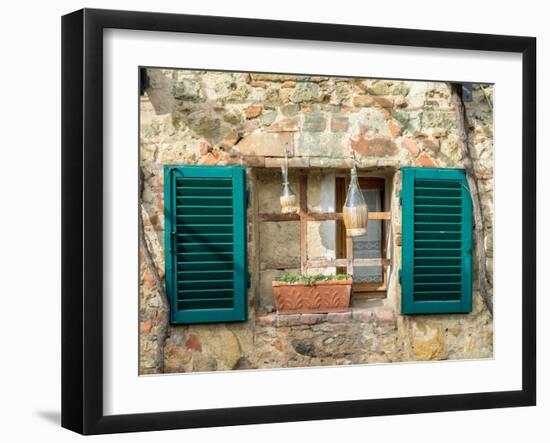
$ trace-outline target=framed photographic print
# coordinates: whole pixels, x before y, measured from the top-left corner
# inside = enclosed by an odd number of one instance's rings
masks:
[[[535,285],[536,238],[535,119],[535,38],[231,18],[85,9],[62,17],[63,181],[62,426],[84,434],[124,432],[535,405],[536,394]]]

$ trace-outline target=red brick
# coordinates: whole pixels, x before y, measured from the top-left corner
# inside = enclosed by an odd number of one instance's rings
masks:
[[[396,124],[395,122],[391,121],[388,122],[388,127],[393,137],[398,137],[401,135],[402,131],[401,127]]]
[[[423,153],[415,160],[415,164],[416,166],[427,167],[435,167],[437,166],[433,160],[427,154]]]
[[[254,80],[256,81],[251,81],[250,84],[253,87],[267,88],[268,84],[266,82],[260,81]]]
[[[248,107],[245,110],[246,118],[248,119],[252,119],[257,117],[261,115],[262,113],[262,106],[253,105]]]
[[[379,136],[377,136],[367,139],[365,132],[361,132],[356,140],[351,139],[351,148],[363,156],[372,157],[382,157],[395,155],[397,152],[397,148],[394,142],[388,138]]]
[[[414,156],[417,156],[420,152],[420,151],[414,139],[410,138],[403,138],[401,141],[401,147],[404,148]]]
[[[207,155],[203,157],[199,160],[199,164],[204,165],[215,165],[218,163],[219,159],[211,153],[208,153]]]
[[[226,136],[220,143],[220,147],[224,149],[229,149],[235,145],[238,141],[240,137],[239,136],[237,132],[232,132]]]
[[[147,333],[151,332],[152,328],[152,322],[149,320],[145,321],[140,322],[140,333]]]
[[[377,96],[373,97],[373,98],[376,105],[377,106],[384,108],[389,108],[393,107],[394,103],[394,102],[393,98],[387,97]]]
[[[205,141],[201,141],[199,146],[199,151],[201,155],[205,155],[212,151],[212,146],[209,142]]]
[[[369,107],[374,105],[375,101],[373,97],[369,95],[357,95],[359,96],[355,96],[353,100],[354,106],[359,107]]]

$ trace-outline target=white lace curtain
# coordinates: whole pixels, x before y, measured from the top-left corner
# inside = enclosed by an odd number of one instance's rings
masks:
[[[367,236],[353,238],[353,258],[382,258],[382,220],[368,220]],[[372,266],[362,267],[354,267],[354,282],[358,283],[383,282],[383,266]],[[368,206],[368,210],[374,212],[378,212],[382,211],[382,191],[377,189],[362,189],[363,195]]]

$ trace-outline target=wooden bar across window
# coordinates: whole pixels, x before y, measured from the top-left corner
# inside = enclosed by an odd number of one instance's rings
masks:
[[[348,258],[338,259],[333,259],[315,258],[307,260],[307,267],[317,268],[326,267],[346,267],[348,264]],[[361,267],[376,266],[383,266],[390,265],[391,259],[386,258],[360,259],[356,258],[350,260],[353,266]]]
[[[307,192],[308,176],[304,174],[300,176],[299,185],[299,200],[300,208],[299,212],[300,226],[300,247],[301,269],[301,274],[306,274],[307,270],[307,228],[308,215],[307,200]]]
[[[291,213],[287,214],[279,213],[262,213],[258,214],[258,221],[263,222],[274,222],[295,221],[299,221],[303,218],[305,218],[309,221],[319,221],[340,220],[344,219],[342,213],[333,212],[321,213],[315,213],[312,212],[308,213],[297,214]],[[391,212],[368,212],[368,220],[391,220]]]
[[[296,258],[285,258],[287,259],[273,260],[266,260],[262,261],[260,266],[262,270],[281,269],[294,269],[300,267],[300,259]],[[346,267],[348,263],[348,258],[336,259],[313,258],[307,260],[306,264],[308,268],[335,267]],[[388,258],[376,258],[374,259],[353,259],[353,266],[361,267],[372,266],[389,266],[392,260]]]

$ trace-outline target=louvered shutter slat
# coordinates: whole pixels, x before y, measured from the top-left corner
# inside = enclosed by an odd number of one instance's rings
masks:
[[[471,251],[472,247],[472,227],[471,202],[464,170],[431,168],[403,168],[402,213],[402,228],[403,232],[402,251],[402,314],[457,313],[471,311],[472,271]]]
[[[238,321],[246,319],[246,242],[245,171],[243,167],[203,166],[192,166],[178,167],[166,166],[165,172],[166,274],[167,291],[171,302],[171,319],[173,323],[197,323]]]

